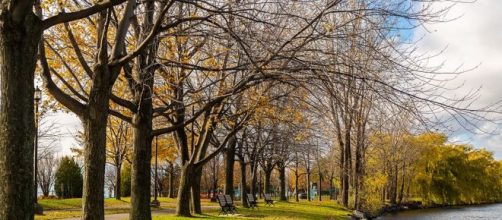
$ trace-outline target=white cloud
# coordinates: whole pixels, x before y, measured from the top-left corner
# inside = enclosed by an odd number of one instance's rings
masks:
[[[76,147],[77,143],[75,137],[78,131],[82,129],[81,121],[73,114],[69,113],[57,112],[57,113],[50,115],[47,120],[50,120],[57,124],[59,130],[62,135],[59,140],[60,147],[58,149],[57,155],[61,156],[66,155],[72,154],[70,148]]]
[[[450,84],[454,85],[465,84],[462,88],[455,91],[455,95],[459,95],[465,94],[469,91],[481,87],[479,99],[474,107],[482,107],[493,103],[502,100],[502,15],[499,10],[502,9],[502,1],[496,0],[479,0],[473,3],[463,4],[456,5],[449,13],[448,18],[459,18],[449,22],[427,26],[427,30],[431,31],[431,34],[424,30],[418,30],[415,34],[416,37],[421,37],[425,35],[424,39],[419,43],[420,50],[434,52],[438,52],[447,47],[446,51],[439,56],[435,58],[435,62],[446,61],[445,70],[450,70],[457,66],[462,65],[467,68],[476,66],[480,64],[478,68],[460,76]],[[452,134],[452,140],[460,142],[468,142],[477,147],[483,147],[494,152],[497,159],[502,159],[502,135],[488,134],[475,134],[464,131],[460,128]],[[480,127],[490,126],[487,122],[484,124],[479,124]]]

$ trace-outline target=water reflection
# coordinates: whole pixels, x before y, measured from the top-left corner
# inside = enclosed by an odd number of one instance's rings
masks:
[[[486,205],[474,206],[462,207],[448,208],[434,209],[414,210],[406,211],[394,214],[389,214],[382,217],[376,219],[383,220],[425,220],[469,220],[473,219],[477,220],[481,219],[486,220],[502,220],[502,204],[494,204],[492,205]]]

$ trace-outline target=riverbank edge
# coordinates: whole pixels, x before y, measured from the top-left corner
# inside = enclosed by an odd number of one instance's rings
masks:
[[[403,203],[399,205],[387,205],[381,208],[379,212],[374,215],[364,212],[358,210],[354,210],[352,215],[352,219],[375,219],[384,215],[389,214],[408,211],[413,210],[427,209],[446,208],[455,208],[473,206],[487,205],[496,204],[502,204],[502,201],[495,201],[491,202],[469,203],[452,205],[446,204],[434,204],[424,205],[419,202],[411,202]]]

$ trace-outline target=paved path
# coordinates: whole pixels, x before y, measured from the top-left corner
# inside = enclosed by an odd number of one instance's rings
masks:
[[[119,213],[117,214],[113,214],[105,215],[105,219],[108,220],[123,220],[128,219],[129,215],[129,213]],[[175,209],[169,208],[162,208],[164,209],[156,210],[152,210],[152,216],[162,215],[173,214],[175,211]],[[202,209],[205,210],[210,209],[219,208],[219,206],[203,206]],[[79,220],[82,218],[78,217],[76,218],[67,218],[62,220]]]
[[[105,215],[105,219],[108,220],[121,220],[128,219],[129,215],[129,213],[118,213],[120,214],[115,214]],[[152,211],[152,216],[161,215],[172,214],[176,210],[172,209],[161,209],[163,210],[158,210]],[[82,218],[66,218],[68,219],[63,219],[66,220],[79,220]]]

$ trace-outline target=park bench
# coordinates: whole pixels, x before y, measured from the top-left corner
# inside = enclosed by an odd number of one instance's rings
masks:
[[[247,200],[250,208],[254,209],[255,207],[258,208],[256,199],[255,198],[253,194],[247,194]]]
[[[266,203],[266,205],[272,206],[274,201],[272,199],[271,195],[267,193],[265,193],[264,196],[264,200]]]
[[[237,211],[236,212],[236,207],[233,202],[232,197],[229,195],[225,195],[225,199],[229,208],[229,209],[232,213],[236,213]]]
[[[219,215],[223,213],[224,214],[226,215],[230,213],[231,214],[236,213],[236,208],[231,197],[228,195],[218,195],[218,201],[221,208],[221,210],[219,213]]]

